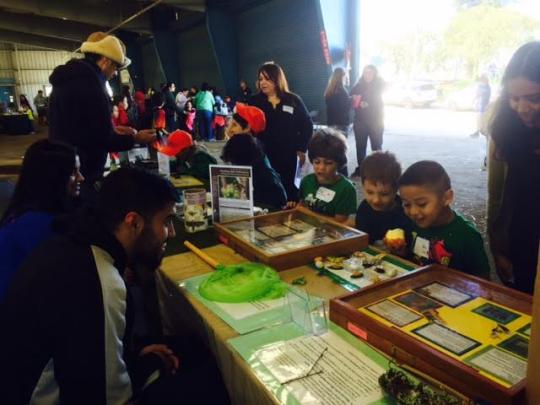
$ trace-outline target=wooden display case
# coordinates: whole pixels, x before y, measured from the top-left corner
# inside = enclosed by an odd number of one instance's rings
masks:
[[[532,299],[529,295],[438,265],[430,265],[398,279],[387,281],[335,299],[330,301],[330,319],[354,335],[386,353],[399,363],[404,363],[462,393],[473,400],[483,400],[493,404],[525,404],[525,383],[528,343],[530,332]]]
[[[222,242],[241,254],[249,260],[262,262],[279,270],[296,267],[310,263],[316,256],[336,256],[347,255],[353,252],[365,249],[368,245],[368,234],[336,222],[329,218],[318,215],[302,207],[296,209],[222,223],[214,224]]]

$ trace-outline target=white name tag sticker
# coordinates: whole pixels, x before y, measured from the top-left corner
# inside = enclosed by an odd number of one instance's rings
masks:
[[[413,249],[413,253],[419,257],[428,259],[429,257],[430,241],[424,238],[417,236],[415,240],[414,246]]]
[[[332,190],[325,187],[319,187],[316,194],[316,199],[321,200],[327,203],[331,202],[334,199],[336,192]]]
[[[284,105],[283,104],[282,110],[285,112],[292,114],[294,113],[294,108],[292,106]]]

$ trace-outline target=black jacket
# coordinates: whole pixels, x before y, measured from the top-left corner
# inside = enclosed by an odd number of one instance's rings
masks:
[[[255,205],[273,209],[280,209],[287,203],[287,196],[279,175],[271,166],[266,158],[265,159],[257,163],[252,166],[253,174],[254,198]]]
[[[373,81],[368,83],[361,78],[351,90],[350,95],[359,95],[362,97],[361,101],[367,103],[367,106],[355,109],[355,114],[354,121],[363,121],[370,124],[383,125],[384,118],[383,114],[384,110],[382,95],[385,85],[382,79],[378,78],[373,78]]]
[[[382,212],[373,210],[366,200],[362,201],[356,213],[356,228],[364,232],[368,233],[370,244],[383,239],[387,231],[391,229],[400,228],[404,230],[406,235],[409,235],[412,224],[411,220],[405,215],[401,200],[399,196],[396,196],[395,202],[395,206],[391,211]]]
[[[72,59],[64,65],[56,67],[49,79],[53,87],[49,102],[49,138],[59,140],[73,145],[77,148],[81,162],[81,171],[87,182],[93,182],[102,176],[108,152],[128,150],[133,147],[134,141],[133,136],[118,135],[113,130],[111,118],[111,107],[110,100],[105,88],[105,78],[95,63],[84,59],[80,60]]]
[[[54,366],[54,379],[48,378],[48,386],[59,387],[60,402],[67,404],[94,404],[116,403],[129,397],[140,379],[135,370],[136,349],[131,344],[133,317],[129,296],[122,275],[126,262],[124,249],[114,236],[99,225],[96,217],[86,211],[66,220],[69,227],[64,235],[58,235],[45,242],[30,255],[18,271],[0,307],[0,320],[2,327],[0,338],[0,356],[4,365],[0,368],[0,396],[6,404],[22,404],[28,402],[46,364],[52,359]],[[146,358],[153,363],[149,368],[155,370],[158,358]]]
[[[285,94],[280,98],[280,102],[275,109],[262,92],[251,97],[250,104],[260,108],[265,113],[266,121],[266,130],[256,136],[262,143],[272,166],[280,175],[289,199],[296,197],[297,190],[294,184],[297,162],[297,151],[305,152],[313,131],[313,124],[310,116],[303,102],[297,95],[290,93]]]
[[[346,126],[350,124],[350,117],[351,99],[345,89],[343,87],[336,89],[336,92],[330,96],[325,98],[326,105],[327,109],[327,125],[332,126]]]

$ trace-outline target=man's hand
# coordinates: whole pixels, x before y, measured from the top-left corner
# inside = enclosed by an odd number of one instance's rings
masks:
[[[302,166],[304,165],[306,160],[306,156],[305,152],[297,151],[297,155],[299,160],[300,166]]]
[[[141,351],[139,355],[142,356],[149,354],[153,354],[158,356],[162,360],[164,371],[169,374],[175,374],[179,367],[179,359],[174,353],[167,345],[161,344],[153,344],[144,347]]]
[[[134,136],[135,142],[141,144],[147,144],[152,142],[157,139],[156,138],[156,130],[154,129],[144,129],[146,130],[141,130],[137,132]]]
[[[137,132],[134,128],[126,126],[118,126],[114,127],[114,129],[115,132],[120,135],[130,135],[135,136]]]

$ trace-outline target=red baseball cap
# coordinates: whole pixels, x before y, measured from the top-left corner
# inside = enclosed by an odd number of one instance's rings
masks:
[[[236,105],[236,113],[245,120],[246,120],[254,134],[262,132],[266,127],[266,120],[264,112],[260,109],[256,107],[248,105],[243,103],[237,102]]]
[[[159,142],[155,142],[153,145],[159,152],[172,157],[177,155],[185,149],[193,145],[193,141],[191,136],[188,132],[181,130],[177,130],[169,134],[167,142],[165,145]]]

